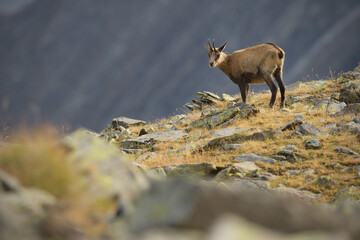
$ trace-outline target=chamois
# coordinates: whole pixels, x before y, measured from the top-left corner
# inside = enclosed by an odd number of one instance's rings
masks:
[[[281,101],[280,108],[284,108],[285,92],[285,86],[283,81],[282,72],[285,56],[285,52],[279,47],[271,43],[266,43],[235,51],[232,53],[224,53],[223,51],[227,44],[226,43],[217,49],[213,40],[212,47],[209,40],[205,46],[209,52],[209,66],[212,68],[217,67],[225,73],[233,82],[239,86],[241,95],[242,101],[246,103],[246,99],[249,89],[249,84],[257,84],[266,83],[270,89],[272,95],[269,106],[272,108],[276,99],[276,95],[278,89],[273,80],[274,77],[277,82],[281,93]]]

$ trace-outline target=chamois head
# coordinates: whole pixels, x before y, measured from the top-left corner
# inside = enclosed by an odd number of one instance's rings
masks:
[[[208,44],[205,44],[205,48],[207,48],[209,52],[208,54],[209,56],[209,66],[212,68],[216,67],[219,63],[223,61],[224,53],[222,53],[222,52],[226,46],[227,43],[218,48],[216,48],[214,44],[214,39],[212,45],[211,47],[211,45],[209,40],[208,39]]]

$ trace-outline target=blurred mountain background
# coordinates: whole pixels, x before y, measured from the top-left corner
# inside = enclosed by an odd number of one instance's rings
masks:
[[[294,0],[255,1],[247,0],[206,1],[134,0],[121,1],[117,0],[0,0],[0,126],[32,125],[47,122],[72,128],[82,126],[95,130],[101,129],[115,117],[124,116],[145,120],[152,120],[182,112],[183,104],[190,101],[196,92],[206,90],[218,93],[238,94],[239,90],[220,70],[209,68],[207,52],[203,45],[210,38],[215,40],[217,46],[228,41],[227,52],[266,42],[275,43],[286,51],[284,78],[286,84],[329,76],[330,72],[337,73],[341,70],[350,70],[357,66],[360,56],[360,0]],[[262,85],[252,90],[268,89],[266,85]]]

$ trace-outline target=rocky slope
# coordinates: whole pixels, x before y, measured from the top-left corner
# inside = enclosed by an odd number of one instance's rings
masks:
[[[34,136],[29,141],[9,142],[0,148],[0,190],[0,224],[5,227],[0,229],[0,236],[10,240],[59,238],[64,239],[197,239],[201,240],[228,239],[360,239],[360,70],[360,66],[333,79],[294,84],[287,87],[286,109],[268,108],[270,93],[252,94],[247,105],[239,102],[237,96],[219,95],[206,91],[197,93],[188,113],[150,123],[125,117],[115,118],[101,133],[79,130],[61,139],[40,141]],[[19,173],[20,164],[14,168],[13,162],[21,163],[23,159],[36,166],[37,171]],[[26,182],[24,176],[38,173],[42,181]],[[44,170],[52,171],[51,178],[48,174],[42,175],[40,171],[48,161],[55,163]],[[62,192],[54,191],[71,179]],[[57,185],[44,185],[44,176],[49,183],[56,181]],[[26,187],[21,186],[9,173],[17,177]],[[53,178],[61,171],[61,183]],[[46,189],[48,193],[27,187]],[[39,164],[40,155],[46,160]],[[62,169],[70,165],[70,170]]]
[[[266,42],[272,42],[282,47],[286,53],[284,76],[286,84],[301,81],[309,75],[311,80],[314,75],[328,76],[330,66],[333,72],[346,71],[355,67],[360,58],[359,35],[360,5],[358,0],[337,1],[333,0],[274,1],[260,0],[255,2],[230,0],[225,3],[217,1],[167,1],[163,0],[147,1],[125,1],[107,0],[106,4],[95,0],[61,1],[35,0],[7,0],[1,6],[14,14],[0,17],[0,124],[12,127],[17,124],[50,122],[75,128],[81,126],[99,131],[114,116],[122,114],[129,117],[150,120],[172,114],[197,92],[204,89],[231,94],[238,93],[238,89],[222,72],[208,67],[207,51],[202,45],[210,38],[215,38],[217,44],[228,41],[227,52]],[[18,7],[14,6],[16,2],[20,2]]]

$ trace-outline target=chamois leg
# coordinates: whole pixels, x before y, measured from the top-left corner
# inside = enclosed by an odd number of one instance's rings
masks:
[[[283,79],[282,69],[281,68],[277,68],[274,73],[274,77],[276,80],[280,89],[281,96],[281,100],[280,107],[281,108],[285,107],[285,85]]]
[[[245,81],[239,81],[238,85],[240,90],[241,96],[243,102],[246,103],[247,91],[248,87],[247,89],[247,85],[249,84],[245,83]]]
[[[265,81],[266,83],[270,89],[272,95],[271,98],[270,102],[269,107],[272,108],[276,99],[276,96],[278,88],[276,86],[274,82],[270,76],[266,77],[265,76]]]

